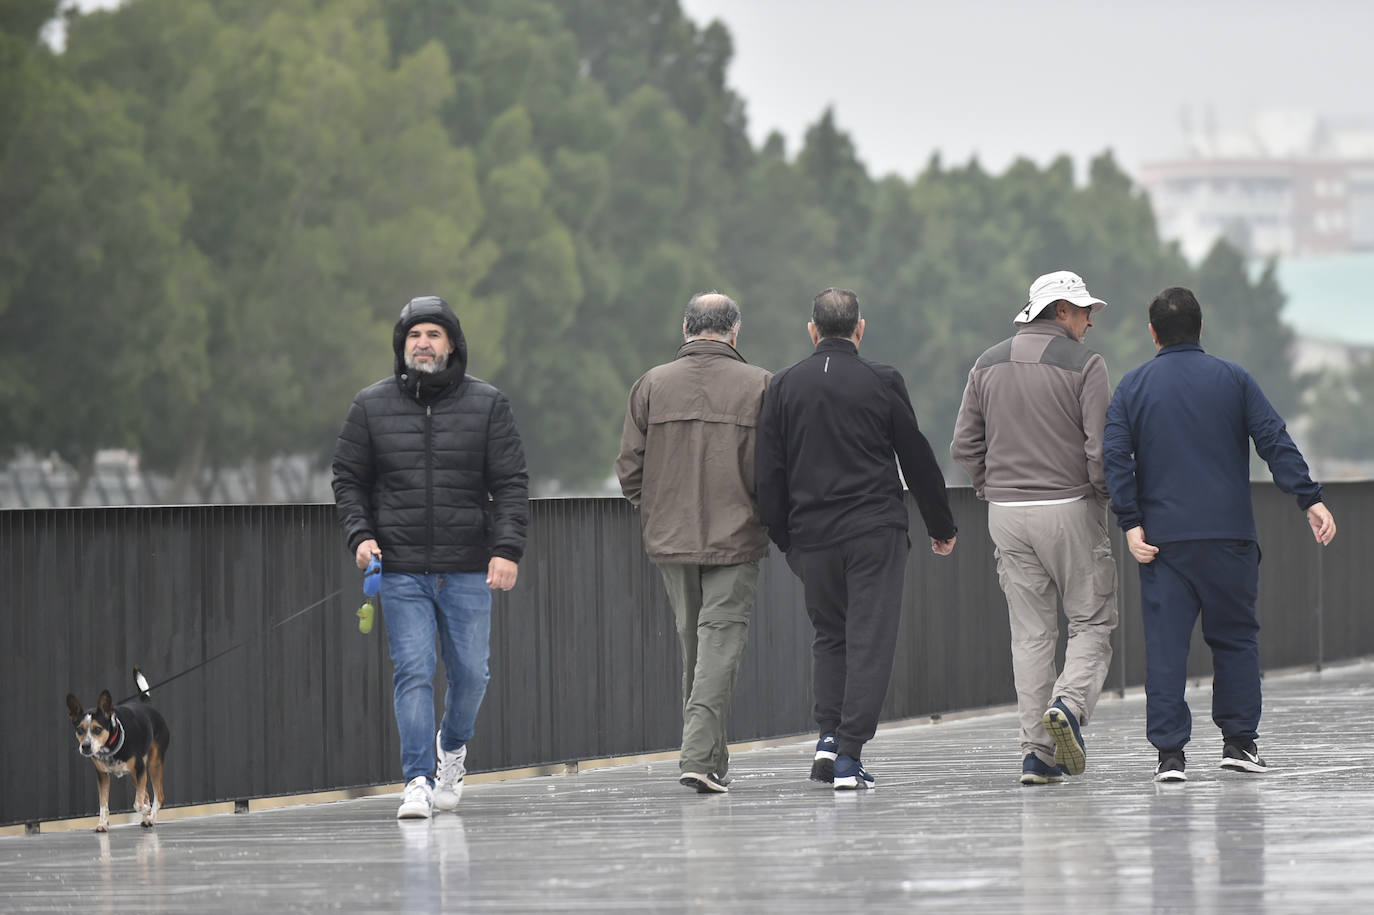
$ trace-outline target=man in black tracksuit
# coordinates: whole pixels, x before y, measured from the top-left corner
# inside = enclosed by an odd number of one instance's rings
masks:
[[[765,397],[756,446],[757,496],[761,519],[804,583],[807,610],[816,632],[813,644],[815,715],[821,733],[811,777],[842,789],[873,786],[873,779],[860,763],[863,745],[873,737],[891,673],[909,542],[907,511],[894,454],[915,497],[937,555],[948,555],[954,548],[957,530],[948,502],[944,479],[930,446],[920,431],[902,376],[892,367],[860,358],[857,351],[865,327],[854,292],[830,287],[815,297],[809,330],[816,349],[811,356],[775,375]]]

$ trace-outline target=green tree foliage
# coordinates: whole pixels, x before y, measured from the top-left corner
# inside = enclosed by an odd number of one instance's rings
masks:
[[[70,499],[77,500],[92,468],[95,451],[103,447],[142,447],[149,431],[148,393],[160,390],[153,407],[180,402],[204,387],[193,364],[204,335],[204,316],[196,302],[179,302],[178,293],[195,283],[200,261],[181,237],[189,209],[186,195],[144,159],[145,131],[131,116],[132,99],[109,86],[78,87],[33,37],[0,33],[0,54],[5,60],[0,96],[9,99],[0,162],[0,424],[23,434],[6,437],[6,448],[18,445],[63,456],[81,471]]]
[[[303,448],[325,452],[352,390],[391,371],[390,325],[408,297],[440,290],[463,311],[497,253],[477,236],[483,217],[474,153],[450,144],[439,115],[452,90],[445,53],[434,44],[393,62],[383,21],[372,3],[352,0],[320,4],[297,0],[267,9],[255,4],[218,5],[200,0],[143,0],[114,15],[73,26],[69,42],[70,67],[97,82],[143,94],[147,157],[190,198],[185,237],[205,261],[196,290],[208,324],[203,363],[209,379],[197,398],[158,417],[165,427],[145,445],[151,466],[176,466],[181,480],[201,479],[204,470]],[[504,318],[497,303],[485,303],[484,331],[472,340],[472,361],[499,366]]]
[[[1341,460],[1368,462],[1374,451],[1374,357],[1367,355],[1358,359],[1344,372],[1327,371],[1312,388],[1308,438],[1322,455]]]
[[[842,264],[852,263],[860,254],[864,246],[871,217],[872,182],[859,159],[852,139],[837,127],[832,109],[827,108],[817,123],[807,130],[796,165],[814,202],[826,210],[836,222],[834,257]]]
[[[741,349],[751,361],[774,370],[802,358],[811,348],[805,325],[809,319],[812,298],[819,289],[836,282],[833,253],[838,229],[833,215],[811,200],[805,181],[786,158],[781,138],[775,136],[763,149],[741,181],[735,198],[721,207],[720,279],[700,285],[729,293],[740,302],[742,311]],[[672,324],[665,313],[665,331],[678,331],[681,324]]]
[[[1144,305],[1164,285],[1194,285],[1207,311],[1209,349],[1250,366],[1280,408],[1298,403],[1272,269],[1252,282],[1236,252],[1221,245],[1196,271],[1159,239],[1148,201],[1106,153],[1078,176],[1067,157],[1043,167],[1019,161],[1001,175],[933,159],[915,178],[871,178],[837,111],[826,109],[792,156],[776,134],[756,150],[746,134],[745,104],[726,83],[733,42],[720,22],[698,27],[670,0],[130,0],[113,11],[71,19],[66,53],[52,55],[36,39],[53,0],[20,0],[0,6],[0,369],[0,415],[28,446],[81,458],[106,445],[138,448],[147,466],[177,471],[179,499],[219,468],[304,450],[324,458],[353,391],[391,371],[390,325],[409,297],[436,292],[454,304],[469,338],[469,370],[506,390],[521,426],[537,491],[594,488],[610,474],[629,383],[678,349],[683,305],[695,291],[728,292],[744,309],[743,352],[774,370],[810,352],[805,330],[813,294],[831,284],[858,290],[869,327],[864,352],[902,368],[935,449],[944,449],[968,369],[980,351],[1012,332],[1011,318],[1036,274],[1072,268],[1111,303],[1089,340],[1106,354],[1114,379],[1151,354]],[[65,381],[92,394],[50,409]]]
[[[22,138],[26,129],[30,129],[39,109],[56,90],[58,74],[51,56],[39,40],[40,29],[56,12],[59,0],[26,0],[0,5],[0,200],[5,206],[0,212],[0,317],[12,303],[14,290],[25,270],[28,258],[21,244],[22,234],[18,211],[21,179],[34,180],[38,164],[26,160],[35,144]],[[11,402],[18,379],[12,378],[5,387],[5,365],[0,364],[0,402]]]
[[[606,478],[616,443],[629,380],[675,351],[682,306],[691,292],[724,284],[715,260],[719,245],[718,204],[733,198],[729,170],[751,158],[740,102],[725,88],[724,73],[731,49],[728,34],[718,25],[699,30],[669,0],[478,3],[398,2],[384,3],[394,54],[405,54],[430,41],[442,43],[450,62],[456,98],[443,114],[452,141],[477,148],[486,218],[481,233],[501,254],[478,288],[486,300],[499,303],[513,317],[502,345],[507,359],[490,378],[508,393],[523,424],[531,471],[538,483],[582,486]]]
[[[1293,344],[1294,332],[1281,322],[1280,313],[1286,300],[1276,281],[1274,262],[1268,263],[1257,280],[1252,282],[1246,265],[1239,252],[1227,242],[1218,242],[1199,266],[1193,288],[1202,307],[1203,319],[1202,344],[1212,354],[1243,365],[1254,377],[1280,415],[1291,418],[1298,412],[1308,380],[1295,376],[1288,355]]]

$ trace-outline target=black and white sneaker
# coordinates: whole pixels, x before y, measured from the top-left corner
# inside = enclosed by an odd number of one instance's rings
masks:
[[[1252,742],[1233,742],[1229,741],[1225,743],[1220,768],[1252,773],[1260,773],[1268,771],[1268,765],[1259,755],[1256,745]]]
[[[834,775],[835,761],[838,755],[838,749],[836,735],[832,732],[828,732],[821,735],[818,741],[815,755],[810,775],[810,780],[825,783],[833,783]]]
[[[683,772],[679,778],[679,783],[694,790],[698,793],[704,794],[728,792],[728,786],[720,782],[713,774],[689,772]]]
[[[1154,778],[1155,782],[1182,782],[1187,780],[1185,769],[1186,765],[1185,755],[1182,750],[1165,751],[1161,750],[1158,754],[1158,762]]]

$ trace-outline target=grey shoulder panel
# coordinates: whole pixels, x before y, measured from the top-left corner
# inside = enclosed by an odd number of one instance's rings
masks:
[[[988,368],[994,365],[1010,362],[1012,349],[1012,337],[984,351],[975,364],[974,369],[979,370]]]
[[[1090,359],[1098,353],[1080,342],[1057,336],[1047,346],[1041,358],[1041,363],[1049,365],[1075,373],[1081,373]]]

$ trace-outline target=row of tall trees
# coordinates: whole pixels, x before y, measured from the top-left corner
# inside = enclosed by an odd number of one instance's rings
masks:
[[[8,446],[57,453],[86,469],[100,447],[133,448],[148,468],[174,474],[178,499],[215,468],[301,451],[326,456],[352,393],[391,370],[390,324],[410,296],[437,292],[455,306],[469,339],[469,369],[510,394],[540,490],[593,488],[610,473],[629,382],[677,349],[683,304],[693,292],[718,288],[743,305],[742,349],[751,361],[776,369],[806,354],[810,296],[829,284],[858,290],[870,328],[864,351],[902,369],[932,444],[945,448],[968,366],[982,349],[1004,336],[1033,276],[1072,268],[1112,304],[1090,337],[1117,376],[1150,355],[1144,304],[1163,285],[1192,285],[1205,305],[1208,349],[1251,366],[1281,410],[1295,410],[1303,389],[1284,356],[1292,334],[1278,319],[1283,300],[1271,270],[1252,280],[1240,255],[1223,244],[1195,268],[1159,239],[1148,201],[1105,152],[1078,176],[1070,160],[1018,162],[1001,175],[932,158],[907,175],[871,176],[833,111],[824,112],[794,152],[776,134],[757,148],[746,134],[745,104],[726,83],[732,40],[719,22],[701,28],[669,0],[129,0],[117,10],[70,17],[65,50],[55,54],[38,37],[59,0],[12,0],[0,6],[0,418]]]

